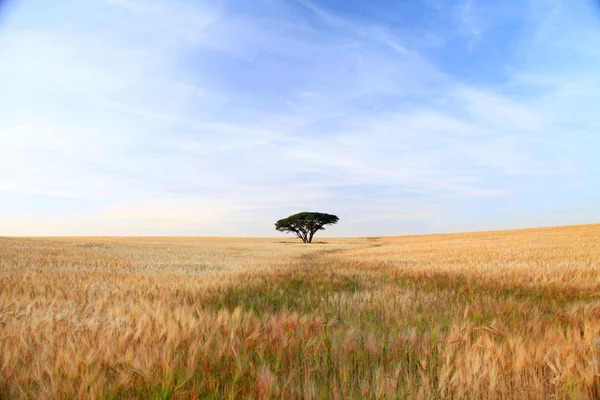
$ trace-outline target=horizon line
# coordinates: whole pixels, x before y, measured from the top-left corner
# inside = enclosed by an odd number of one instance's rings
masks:
[[[289,236],[285,237],[267,236],[231,236],[209,235],[80,235],[76,236],[54,235],[32,236],[20,235],[0,235],[0,239],[11,238],[29,238],[34,239],[57,238],[152,238],[189,238],[244,239],[255,239],[294,240],[298,238]],[[349,236],[321,237],[325,239],[362,239],[408,237],[431,236],[442,235],[469,234],[495,232],[512,232],[532,230],[554,229],[559,228],[582,227],[600,225],[600,222],[592,222],[592,223],[557,225],[517,228],[499,229],[464,231],[455,231],[435,232],[423,234],[403,234],[399,235],[365,236]]]

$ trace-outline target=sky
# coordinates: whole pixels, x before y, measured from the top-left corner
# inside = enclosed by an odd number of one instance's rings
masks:
[[[531,227],[600,222],[600,6],[591,0],[370,0],[55,0],[7,0],[0,14],[0,235],[175,235],[278,236],[273,222],[301,210],[335,213],[341,221],[320,236],[379,236]]]

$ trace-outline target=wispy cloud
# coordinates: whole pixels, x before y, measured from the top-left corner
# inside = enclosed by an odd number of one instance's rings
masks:
[[[332,235],[375,235],[476,228],[520,226],[541,221],[516,217],[535,211],[548,224],[581,221],[573,206],[593,203],[598,197],[598,116],[594,107],[598,100],[600,56],[596,48],[581,42],[582,34],[599,35],[593,18],[576,19],[590,10],[562,3],[560,13],[533,0],[525,7],[511,0],[492,5],[471,1],[452,4],[428,1],[375,5],[367,9],[336,8],[310,1],[245,3],[240,1],[204,2],[138,0],[66,1],[52,8],[39,1],[18,3],[0,31],[0,106],[4,112],[0,122],[0,234],[272,234],[272,222],[287,213],[311,208],[340,214],[343,223],[327,232]],[[577,22],[577,34],[566,33]],[[600,217],[591,211],[590,221]]]

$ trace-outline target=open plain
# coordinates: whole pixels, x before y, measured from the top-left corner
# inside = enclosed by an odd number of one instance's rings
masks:
[[[583,399],[600,397],[600,224],[566,227],[440,235],[343,239],[319,239],[309,246],[290,239],[154,237],[142,238],[0,238],[0,398],[184,398],[358,398]]]

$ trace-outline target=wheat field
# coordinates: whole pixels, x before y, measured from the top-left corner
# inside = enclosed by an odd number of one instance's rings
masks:
[[[600,224],[527,230],[419,236],[325,240],[308,246],[289,239],[204,238],[0,238],[0,399],[88,398],[225,399],[262,398],[344,399],[349,398],[587,399],[600,397]]]

